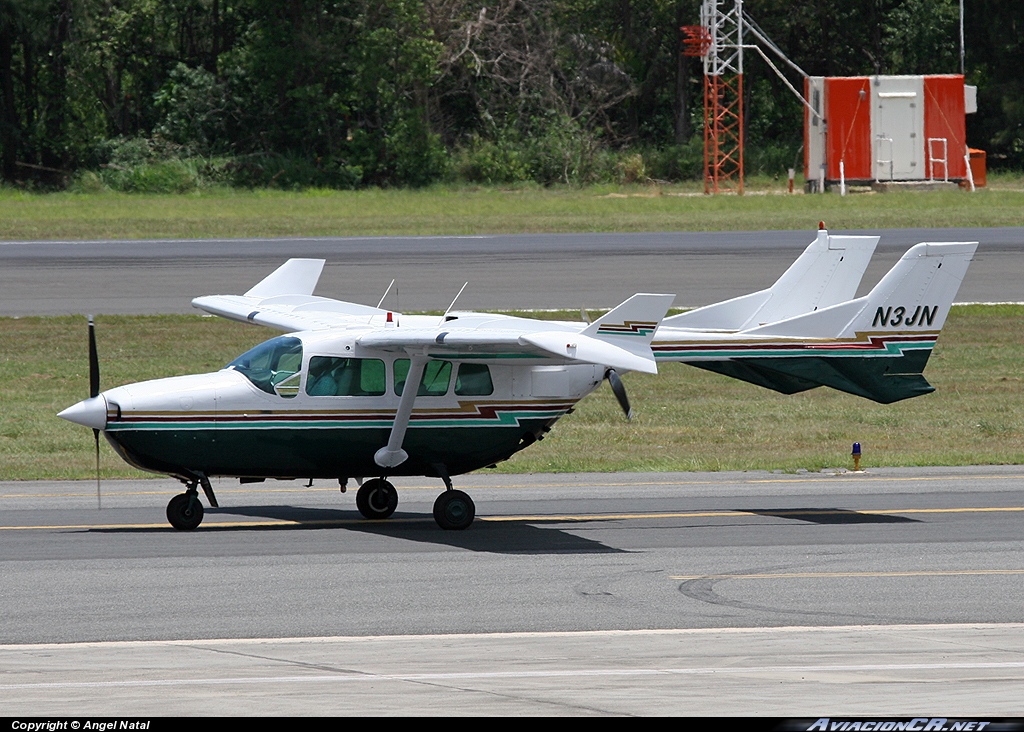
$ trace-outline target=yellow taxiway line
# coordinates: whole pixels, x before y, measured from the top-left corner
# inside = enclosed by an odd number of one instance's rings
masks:
[[[958,480],[1020,480],[1023,475],[940,476],[908,476],[904,477],[876,476],[867,471],[860,473],[828,473],[741,479],[731,483],[746,485],[773,484],[803,484],[821,482],[832,482],[845,479],[861,482],[932,482]],[[498,486],[486,486],[469,483],[464,487],[468,490],[485,490],[571,488],[657,487],[717,485],[723,481],[697,480],[672,480],[668,481],[594,481],[567,483],[509,483]],[[219,494],[272,493],[338,493],[339,487],[302,486],[292,487],[231,487],[217,486],[215,491]],[[85,491],[50,493],[0,493],[0,499],[91,497],[96,494],[92,489]],[[164,489],[158,490],[111,491],[110,495],[125,496],[172,495],[176,489]],[[400,490],[441,490],[434,483],[400,486]],[[357,490],[357,485],[350,485],[347,490],[353,492]],[[111,480],[115,485],[124,479]]]
[[[681,512],[662,512],[603,514],[599,513],[585,514],[478,516],[476,520],[483,522],[513,522],[566,523],[604,521],[707,518],[734,518],[743,517],[782,518],[808,516],[899,515],[977,513],[1003,513],[1024,512],[1024,506],[1004,507],[967,507],[953,508],[873,509],[857,510],[853,509],[743,510]],[[390,518],[379,522],[361,518],[316,520],[300,520],[282,519],[255,521],[203,521],[202,528],[255,528],[297,526],[320,526],[325,527],[374,523],[414,523],[432,521],[431,517],[425,515],[421,517]],[[153,523],[91,524],[0,526],[0,531],[23,530],[118,530],[171,528],[166,522]]]

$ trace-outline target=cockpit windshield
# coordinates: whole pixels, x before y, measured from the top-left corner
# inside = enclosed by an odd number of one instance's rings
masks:
[[[256,387],[269,394],[277,394],[283,397],[292,397],[298,393],[302,356],[302,344],[299,338],[288,336],[281,336],[267,341],[246,352],[229,363],[225,368],[238,371],[247,377]]]

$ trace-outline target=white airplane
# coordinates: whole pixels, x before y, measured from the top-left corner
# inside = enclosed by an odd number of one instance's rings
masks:
[[[920,374],[977,244],[921,244],[914,247],[866,297],[852,299],[877,237],[831,237],[822,233],[771,289],[664,320],[674,295],[637,294],[592,323],[542,321],[494,314],[448,311],[442,316],[414,316],[312,295],[325,261],[292,258],[242,296],[210,296],[193,299],[194,306],[216,315],[286,331],[235,359],[219,372],[134,383],[100,392],[94,332],[90,322],[90,397],[58,415],[102,433],[122,458],[137,468],[175,476],[187,487],[167,504],[167,519],[176,529],[193,530],[202,520],[201,486],[211,506],[218,506],[209,477],[226,476],[253,483],[270,478],[338,478],[343,491],[350,477],[361,483],[355,501],[363,517],[385,519],[397,508],[397,492],[388,476],[438,476],[446,486],[434,504],[434,518],[443,529],[465,529],[476,515],[471,497],[452,487],[451,476],[493,465],[542,438],[555,422],[607,379],[628,416],[630,409],[617,372],[656,372],[658,361],[681,361],[788,393],[825,385],[887,403],[933,390]]]

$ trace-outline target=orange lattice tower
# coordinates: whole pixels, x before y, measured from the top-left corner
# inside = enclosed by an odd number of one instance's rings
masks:
[[[704,73],[704,87],[705,193],[732,192],[743,194],[743,19],[742,0],[704,0],[701,10],[701,26],[684,26],[684,54],[703,57]]]

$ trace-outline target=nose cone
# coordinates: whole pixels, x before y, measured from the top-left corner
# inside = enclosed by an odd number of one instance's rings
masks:
[[[99,395],[80,402],[60,412],[57,416],[72,422],[88,427],[99,430],[105,429],[107,421],[107,406],[103,395]]]

